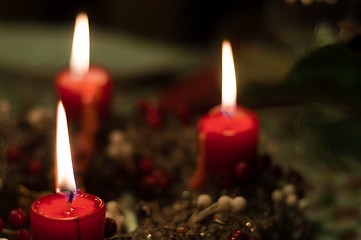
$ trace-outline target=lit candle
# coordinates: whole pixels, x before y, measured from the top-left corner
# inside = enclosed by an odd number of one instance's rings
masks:
[[[32,238],[34,240],[61,240],[65,239],[70,240],[74,240],[89,239],[100,240],[104,239],[105,205],[101,199],[93,195],[76,190],[76,185],[73,172],[71,155],[68,132],[67,121],[65,111],[61,102],[59,102],[57,111],[56,156],[57,181],[56,194],[47,195],[38,199],[32,204],[30,212],[30,223]]]
[[[89,38],[89,27],[87,15],[81,12],[76,18],[72,48],[70,62],[70,68],[62,71],[55,77],[55,83],[58,94],[63,103],[67,113],[70,118],[79,124],[79,130],[76,137],[76,141],[74,145],[75,158],[74,159],[74,166],[76,173],[78,182],[81,186],[94,152],[96,137],[100,124],[100,120],[108,115],[110,110],[111,92],[111,85],[110,74],[103,68],[93,66],[89,67],[89,53],[90,49]]]
[[[81,119],[84,109],[84,105],[91,103],[98,112],[99,116],[107,116],[110,110],[111,94],[111,85],[110,74],[103,68],[96,66],[89,67],[89,50],[90,52],[89,27],[87,14],[81,13],[76,18],[70,62],[70,68],[59,72],[55,79],[56,90],[62,101],[69,117],[76,120]]]
[[[222,47],[222,101],[221,106],[217,106],[211,110],[199,120],[197,128],[198,136],[198,148],[197,165],[193,175],[190,181],[190,187],[194,189],[201,188],[206,183],[207,177],[212,176],[222,177],[223,176],[232,177],[237,175],[237,171],[241,167],[243,171],[248,171],[240,177],[245,178],[249,177],[256,168],[256,162],[259,126],[256,114],[250,110],[236,105],[236,79],[231,45],[228,41],[224,41]]]

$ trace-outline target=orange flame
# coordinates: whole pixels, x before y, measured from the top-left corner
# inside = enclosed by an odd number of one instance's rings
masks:
[[[76,186],[73,169],[69,138],[67,120],[65,110],[63,105],[60,100],[57,107],[57,117],[56,140],[56,155],[57,177],[57,185],[56,192],[68,191],[74,193],[76,192]]]
[[[88,16],[84,13],[79,13],[76,19],[74,32],[72,48],[70,62],[70,70],[73,78],[77,80],[82,79],[84,75],[88,72],[89,68],[89,53],[90,49],[89,30]]]
[[[223,113],[228,113],[226,114],[231,115],[235,114],[236,108],[237,88],[235,70],[233,57],[231,45],[229,41],[223,41],[222,48],[222,101],[221,105]]]

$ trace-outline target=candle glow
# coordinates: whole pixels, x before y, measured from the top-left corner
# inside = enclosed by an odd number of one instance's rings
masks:
[[[57,117],[56,140],[56,155],[57,177],[57,183],[56,192],[68,191],[72,193],[76,193],[76,186],[73,169],[69,138],[67,120],[65,110],[63,106],[62,102],[59,102],[57,108]]]
[[[222,48],[222,99],[221,108],[223,113],[231,116],[235,113],[237,106],[236,107],[237,90],[235,70],[233,57],[231,45],[229,41],[223,41]]]
[[[90,49],[89,30],[88,16],[84,13],[79,13],[76,19],[73,39],[71,55],[70,60],[70,69],[72,77],[76,80],[82,79],[89,69],[89,53]]]

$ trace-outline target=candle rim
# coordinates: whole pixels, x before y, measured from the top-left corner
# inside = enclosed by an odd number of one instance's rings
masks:
[[[40,203],[42,199],[43,200],[51,197],[58,196],[64,198],[64,202],[66,205],[66,200],[62,194],[60,193],[53,193],[55,194],[50,194],[42,196],[32,203],[31,208],[31,214],[35,214],[44,218],[51,221],[70,221],[74,220],[81,219],[89,218],[103,209],[105,209],[105,205],[104,201],[100,198],[94,195],[87,193],[81,193],[76,197],[85,197],[87,198],[89,196],[93,197],[94,200],[98,200],[99,204],[97,204],[94,210],[86,214],[81,216],[69,217],[65,217],[61,218],[57,217],[51,217],[41,213],[38,209],[39,209],[36,205]]]
[[[236,107],[236,111],[234,115],[224,115],[221,108],[221,105],[217,105],[208,111],[203,117],[198,120],[197,127],[198,131],[205,131],[209,134],[220,134],[226,131],[231,130],[235,128],[237,129],[237,133],[232,135],[226,134],[229,137],[235,136],[239,134],[242,134],[248,131],[252,131],[253,128],[256,127],[258,128],[259,122],[257,114],[249,109],[238,105]],[[215,129],[215,123],[220,123],[220,121],[225,124],[217,124]]]
[[[94,83],[98,85],[99,86],[103,86],[107,84],[111,81],[112,78],[110,73],[106,70],[106,68],[100,65],[94,65],[92,64],[89,68],[88,72],[87,72],[82,80],[83,81],[71,81],[69,80],[73,80],[71,72],[69,68],[68,67],[64,67],[56,74],[55,81],[59,84],[67,84],[72,85],[76,84],[80,86],[83,86],[84,84],[88,84],[88,82],[84,80],[90,79],[93,80],[92,83]],[[88,76],[94,73],[91,73],[94,72],[98,74],[103,76],[100,78],[96,78],[94,82],[94,79]]]

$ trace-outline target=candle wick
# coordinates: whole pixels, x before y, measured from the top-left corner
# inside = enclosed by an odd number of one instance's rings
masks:
[[[71,210],[71,206],[73,199],[74,195],[71,191],[69,197],[70,198],[68,198],[66,206],[68,207],[66,207],[67,209],[67,213],[70,214]]]
[[[70,192],[69,197],[67,202],[69,206],[70,206],[72,202],[74,197],[74,193],[72,192]]]
[[[223,113],[226,117],[231,118],[233,115],[233,113],[229,111],[223,111]]]
[[[74,192],[73,192],[69,190],[62,190],[60,187],[59,189],[58,187],[57,192],[65,195],[65,196],[67,195],[63,193],[66,192],[70,193],[69,194],[69,196],[67,200],[67,207],[69,211],[70,209],[70,207],[74,198]]]

